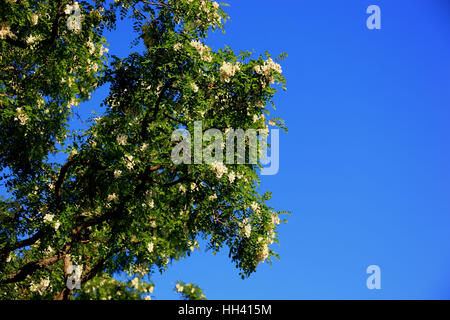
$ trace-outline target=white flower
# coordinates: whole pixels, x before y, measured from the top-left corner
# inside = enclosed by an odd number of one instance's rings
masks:
[[[72,31],[77,34],[81,31],[81,17],[78,15],[71,15],[67,20],[67,25],[68,29]]]
[[[56,222],[54,225],[54,229],[55,231],[59,229],[60,225],[60,223],[61,222],[57,221]]]
[[[178,292],[182,292],[184,288],[182,285],[178,284],[177,283],[176,288]]]
[[[193,252],[198,244],[197,241],[189,241],[188,244],[191,251]]]
[[[116,194],[114,193],[110,194],[109,194],[107,198],[108,202],[116,201],[118,198]]]
[[[240,67],[238,63],[235,65],[229,62],[224,62],[219,71],[220,71],[220,76],[221,80],[227,82],[227,83],[230,82],[231,78],[236,74],[236,72],[240,70]]]
[[[32,282],[30,286],[30,291],[34,292],[38,292],[41,296],[50,284],[50,279],[47,277],[46,279],[42,279],[40,283],[39,284],[35,284]]]
[[[131,282],[132,285],[135,289],[136,291],[139,287],[139,280],[136,276]]]
[[[222,163],[217,161],[214,161],[211,165],[213,170],[215,171],[218,178],[221,178],[223,175],[224,174],[228,172],[228,170],[226,166]]]
[[[199,89],[197,85],[195,83],[191,83],[191,87],[194,92],[197,93]]]
[[[150,254],[152,252],[154,248],[154,244],[151,242],[147,245],[147,249]]]
[[[229,182],[232,183],[235,181],[236,176],[234,172],[230,172],[228,175]]]
[[[16,38],[16,36],[11,32],[10,28],[10,24],[7,22],[0,22],[0,39],[5,39],[7,35],[8,36],[12,38]]]
[[[123,146],[127,144],[127,137],[128,139],[127,135],[125,135],[121,134],[123,135],[118,135],[117,138],[117,142],[118,144]]]
[[[31,17],[31,21],[33,26],[36,25],[37,25],[39,17],[39,15],[35,13],[33,13]]]
[[[272,213],[271,220],[272,218],[272,223],[275,225],[279,225],[280,223],[280,218],[279,218],[277,213],[273,212],[275,213]]]
[[[78,153],[77,149],[72,149],[69,155],[69,157],[73,157],[78,154]]]
[[[182,49],[183,48],[183,44],[179,43],[176,43],[173,48],[174,48],[174,51],[178,51]]]
[[[210,201],[215,200],[217,199],[217,194],[212,194],[214,195],[209,196],[209,200],[212,200]]]
[[[259,214],[259,204],[257,202],[253,202],[250,207],[251,207],[251,208],[254,212]]]
[[[202,60],[209,62],[213,61],[212,60],[210,49],[207,45],[205,45],[201,42],[196,40],[192,40],[190,43],[191,46],[194,47],[199,54]]]
[[[22,109],[20,107],[16,109],[17,114],[15,118],[14,119],[15,121],[19,121],[21,125],[25,125],[27,122],[29,118],[28,117]]]
[[[122,173],[122,171],[120,170],[115,170],[114,172],[114,176],[116,179],[120,177]]]
[[[258,74],[262,76],[262,84],[265,86],[267,82],[268,83],[273,83],[274,81],[273,72],[280,74],[282,73],[282,69],[280,65],[276,63],[270,58],[267,58],[269,59],[263,63],[265,64],[261,65],[256,65],[253,67],[253,71]]]
[[[28,36],[26,39],[26,43],[28,44],[32,44],[38,39],[40,38],[37,36],[30,35],[32,36]]]
[[[125,155],[124,160],[126,162],[126,166],[128,170],[132,170],[134,168],[135,164],[133,157],[134,156],[129,155]]]
[[[239,225],[243,234],[246,238],[248,238],[250,237],[252,228],[248,220],[249,219],[244,219]]]
[[[179,190],[181,193],[185,193],[186,191],[186,187],[184,185],[180,185]]]
[[[141,152],[144,152],[148,149],[149,145],[148,143],[143,143],[143,144],[140,149]]]
[[[69,15],[71,14],[73,9],[72,10],[72,5],[68,5],[70,4],[66,5],[64,13],[68,15]]]
[[[269,248],[267,243],[265,243],[261,251],[258,252],[257,261],[256,259],[256,264],[261,263],[259,262],[264,262],[269,256]]]
[[[151,300],[151,298],[148,294],[148,296],[146,296],[145,295],[144,300]]]
[[[50,214],[46,214],[44,217],[44,222],[49,222],[53,221],[54,215]]]
[[[103,54],[108,52],[109,50],[110,49],[103,47],[105,46],[101,46],[100,49],[100,56],[103,56]]]

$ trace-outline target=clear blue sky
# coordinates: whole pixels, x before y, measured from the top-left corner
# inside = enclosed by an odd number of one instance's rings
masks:
[[[207,42],[216,49],[228,45],[237,50],[255,50],[258,54],[267,50],[276,55],[286,50],[289,56],[282,65],[287,81],[288,92],[280,92],[276,100],[278,107],[276,115],[286,119],[290,134],[281,134],[280,171],[276,176],[263,176],[262,188],[273,192],[272,206],[293,212],[288,223],[280,228],[280,246],[274,245],[282,258],[271,267],[264,263],[250,279],[242,280],[225,252],[216,256],[197,250],[192,257],[172,265],[164,275],[155,275],[155,299],[177,299],[172,289],[177,279],[198,284],[211,299],[450,299],[450,10],[450,2],[446,0],[382,0],[310,1],[228,0],[231,19],[227,24],[227,33],[213,35]],[[110,53],[122,56],[128,55],[132,31],[131,26],[121,22],[118,32],[109,35]],[[381,6],[382,30],[366,29],[366,8],[373,3]],[[381,290],[367,290],[366,285],[366,267],[373,264],[381,267]],[[98,109],[95,105],[105,93],[102,89],[91,102],[81,106],[81,114]]]

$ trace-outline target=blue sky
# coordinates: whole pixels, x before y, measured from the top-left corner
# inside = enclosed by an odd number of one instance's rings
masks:
[[[175,264],[163,276],[155,276],[156,285],[155,296],[160,299],[177,297],[170,289],[177,278],[200,285],[210,299],[450,299],[450,154],[449,149],[450,121],[450,4],[447,0],[345,1],[306,1],[230,0],[227,10],[231,17],[225,36],[217,33],[208,41],[215,49],[227,44],[237,51],[249,49],[261,54],[266,50],[276,55],[286,50],[289,56],[282,64],[288,89],[277,97],[277,115],[285,119],[289,128],[289,135],[282,134],[280,144],[280,171],[276,176],[263,176],[262,189],[273,191],[272,206],[293,212],[288,223],[280,228],[280,247],[275,246],[282,258],[271,266],[263,265],[249,280],[241,280],[225,253],[216,257],[200,251],[187,260]],[[382,30],[367,30],[366,25],[366,8],[373,3],[381,6]],[[368,290],[366,286],[366,268],[373,263],[381,268],[381,290]]]
[[[253,50],[258,54],[267,50],[275,56],[286,51],[289,57],[282,63],[288,90],[276,97],[277,110],[273,115],[285,118],[290,134],[280,134],[280,172],[276,175],[262,177],[262,190],[273,191],[272,207],[290,211],[289,223],[280,227],[280,246],[274,244],[274,249],[280,253],[282,259],[272,265],[262,264],[248,280],[241,280],[226,251],[215,256],[208,252],[196,251],[190,258],[173,264],[166,273],[154,277],[156,299],[177,299],[173,289],[176,279],[195,283],[204,289],[208,299],[450,299],[450,115],[450,3],[446,0],[382,0],[310,1],[228,0],[231,19],[227,24],[225,35],[213,34],[207,42],[216,49],[229,45],[235,50]],[[111,55],[125,56],[130,52],[129,41],[133,38],[131,25],[123,21],[116,32],[107,35]],[[366,8],[373,3],[381,7],[382,30],[367,30],[366,25]],[[381,290],[368,290],[366,286],[366,267],[377,264],[381,269]],[[90,110],[103,111],[97,106],[106,92],[101,88],[92,101],[80,106],[80,113],[87,115]]]

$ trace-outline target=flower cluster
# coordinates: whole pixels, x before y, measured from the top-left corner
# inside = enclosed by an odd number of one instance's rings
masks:
[[[10,28],[10,24],[6,22],[1,22],[0,25],[0,39],[4,39],[8,36],[11,38],[15,38],[15,35],[11,32]]]
[[[255,262],[257,266],[260,263],[265,261],[269,256],[270,251],[269,250],[268,244],[264,242],[261,249],[258,252],[257,258]],[[261,240],[262,242],[264,241],[262,240]]]
[[[34,292],[38,292],[40,295],[44,295],[43,294],[50,284],[50,280],[47,276],[47,278],[41,280],[40,283],[37,284],[32,282],[30,286],[30,291]]]
[[[220,76],[221,80],[227,83],[229,83],[231,79],[236,73],[238,71],[240,71],[240,67],[239,63],[233,64],[229,62],[224,62],[222,66],[220,68]]]
[[[183,48],[183,44],[181,43],[176,43],[173,47],[174,51],[179,51]]]
[[[264,87],[267,83],[273,84],[274,80],[273,73],[280,74],[282,73],[282,69],[280,65],[279,64],[274,62],[271,58],[267,58],[269,59],[263,63],[265,64],[261,65],[255,65],[253,69],[254,72],[262,76],[263,78],[261,81]]]
[[[212,60],[212,56],[210,50],[210,48],[206,45],[205,45],[201,42],[196,40],[192,40],[190,43],[191,46],[196,49],[202,60],[209,62],[213,61]]]
[[[64,13],[71,16],[67,19],[67,28],[75,33],[79,33],[81,30],[81,23],[82,17],[80,9],[78,2],[74,2],[72,5],[68,4],[69,5],[66,5]]]
[[[252,228],[250,223],[249,222],[248,217],[241,222],[239,224],[240,230],[241,228],[241,233],[244,237],[249,238],[251,234]]]
[[[22,125],[26,125],[27,121],[28,121],[28,117],[26,113],[20,107],[16,109],[17,114],[14,119],[16,121],[20,121],[18,122]]]
[[[220,178],[224,175],[222,174],[226,174],[228,171],[227,167],[222,163],[217,161],[214,161],[211,165],[213,170],[214,170],[218,178]]]
[[[197,285],[189,283],[186,284],[181,281],[178,281],[175,287],[175,291],[180,294],[185,298],[191,300],[206,300],[206,296],[204,295],[202,291]]]

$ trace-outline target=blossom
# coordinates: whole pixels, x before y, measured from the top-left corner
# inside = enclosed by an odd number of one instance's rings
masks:
[[[279,225],[280,223],[280,218],[279,218],[277,213],[273,212],[275,213],[272,213],[271,220],[272,218],[272,223],[275,225]]]
[[[195,83],[191,83],[191,87],[194,92],[197,93],[199,89],[197,85]]]
[[[31,35],[26,38],[26,43],[28,44],[32,44],[41,37],[37,36],[35,36]]]
[[[259,204],[257,202],[253,202],[250,207],[251,207],[251,208],[255,213],[259,213]]]
[[[39,15],[35,13],[33,13],[31,17],[31,21],[33,26],[38,24]]]
[[[217,194],[214,194],[209,196],[209,200],[216,200],[217,198]]]
[[[114,193],[110,194],[109,194],[107,198],[108,202],[116,201],[118,198],[116,194]]]
[[[140,146],[140,151],[143,152],[144,152],[148,149],[149,145],[148,143],[143,143],[141,147]]]
[[[116,178],[116,179],[120,177],[122,173],[122,171],[120,170],[115,170],[114,173],[114,178]]]
[[[125,155],[124,159],[126,162],[126,166],[128,170],[130,170],[134,168],[135,163],[133,157],[134,156],[129,155]]]
[[[230,172],[228,176],[228,178],[231,184],[232,183],[235,181],[236,176],[234,172]]]
[[[73,15],[69,17],[67,21],[67,28],[75,33],[79,33],[81,30],[81,20],[79,16],[78,16]]]
[[[214,161],[211,165],[213,170],[215,171],[218,178],[221,178],[223,175],[224,174],[228,172],[228,170],[226,166],[222,163],[217,161]]]
[[[67,28],[72,31],[78,34],[81,30],[81,17],[82,19],[80,8],[78,2],[74,2],[73,5],[66,5],[64,13],[71,16],[67,19]]]
[[[227,83],[230,82],[231,78],[236,74],[236,72],[240,70],[240,67],[238,63],[235,65],[229,62],[224,62],[219,71],[220,71],[220,76],[221,80],[227,82]]]
[[[152,252],[154,248],[154,245],[151,241],[149,244],[148,242],[147,249],[150,254]]]
[[[123,135],[118,135],[117,138],[117,142],[118,144],[123,146],[127,144],[127,137],[128,139],[127,135],[125,135],[121,134]]]
[[[25,125],[27,122],[29,118],[28,117],[22,109],[20,107],[16,109],[17,114],[15,118],[14,119],[15,121],[19,121],[21,125]]]
[[[103,56],[103,54],[108,52],[109,50],[110,49],[106,48],[102,45],[100,48],[100,56]]]
[[[178,292],[182,292],[184,288],[182,285],[178,284],[177,283],[176,288]]]
[[[281,74],[282,73],[282,69],[280,65],[279,64],[274,62],[271,58],[267,58],[269,59],[266,61],[261,65],[256,65],[253,67],[253,71],[258,74],[262,76],[262,83],[264,87],[267,83],[273,84],[274,80],[273,73]]]
[[[183,48],[183,44],[181,43],[176,43],[173,48],[174,48],[174,51],[178,51],[182,49]]]
[[[201,42],[196,40],[192,40],[190,43],[191,46],[194,47],[199,54],[202,60],[209,62],[213,61],[212,60],[212,57],[210,52],[210,48],[206,45],[205,45]]]
[[[241,229],[241,231],[246,238],[249,238],[251,234],[252,227],[247,218],[243,220],[239,225]]]
[[[185,193],[186,191],[186,187],[184,185],[180,185],[179,190],[181,193]]]
[[[0,25],[0,39],[5,39],[7,35],[8,36],[11,36],[10,26],[9,23],[5,22],[1,22]]]
[[[38,292],[41,296],[44,292],[46,288],[47,289],[49,287],[50,283],[50,279],[48,277],[46,278],[41,280],[39,284],[36,284],[32,282],[30,286],[30,291],[34,292]]]
[[[267,243],[264,243],[263,247],[262,248],[258,253],[256,261],[256,264],[260,264],[258,263],[263,262],[269,257],[269,248]]]
[[[198,245],[197,241],[189,241],[188,243],[189,247],[192,252],[194,251],[196,246]]]
[[[131,283],[135,290],[138,290],[139,286],[139,280],[136,276],[131,282]]]
[[[49,222],[53,221],[54,215],[50,214],[46,214],[44,217],[44,222]]]

